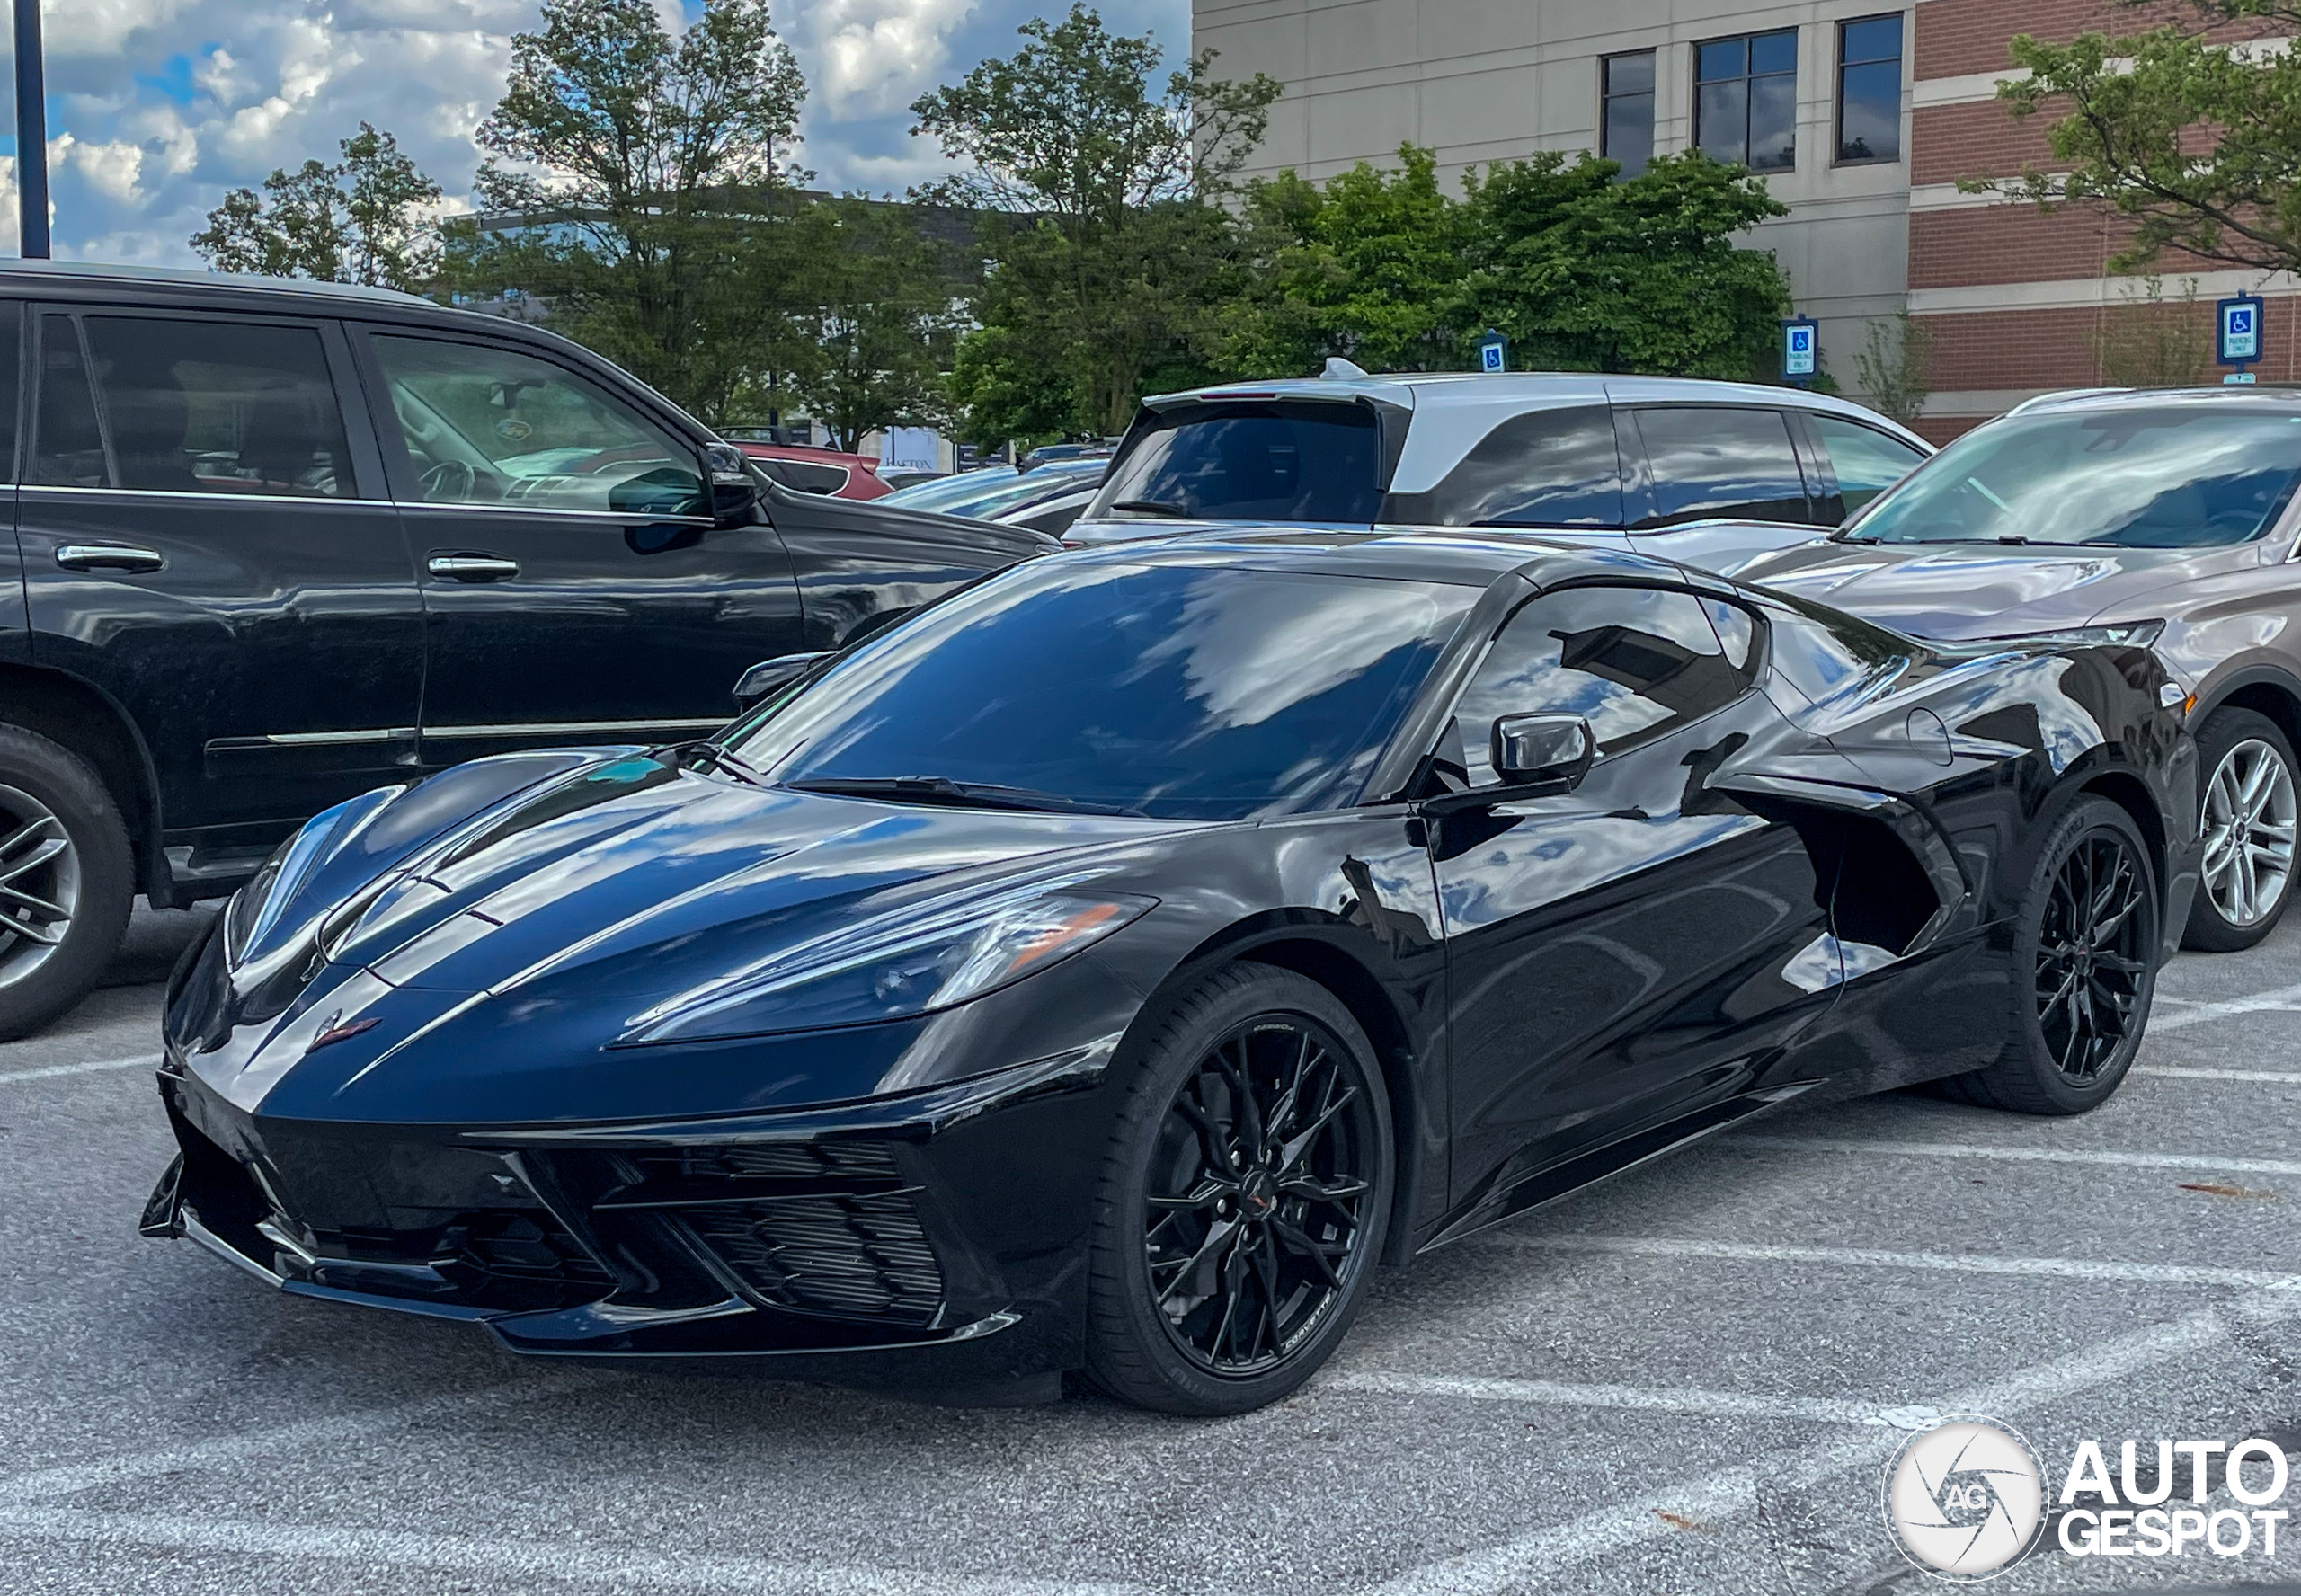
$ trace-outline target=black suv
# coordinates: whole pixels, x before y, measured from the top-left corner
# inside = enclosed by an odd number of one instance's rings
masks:
[[[42,262],[0,268],[0,430],[9,442],[16,569],[0,575],[0,1037],[35,1028],[77,999],[116,951],[134,894],[167,908],[228,891],[301,820],[355,793],[482,755],[550,744],[667,741],[722,724],[737,677],[765,657],[826,649],[973,578],[1054,545],[1036,533],[792,492],[751,474],[732,448],[617,368],[546,332],[395,294],[330,286]]]

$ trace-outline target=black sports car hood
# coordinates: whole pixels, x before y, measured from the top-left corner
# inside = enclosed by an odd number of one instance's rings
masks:
[[[764,787],[680,768],[623,749],[481,760],[413,788],[371,794],[315,820],[277,876],[250,884],[268,900],[235,913],[233,1058],[200,1060],[200,1073],[244,1110],[289,1095],[310,1118],[360,1118],[353,1099],[389,1077],[404,1113],[409,1071],[487,1070],[492,1041],[524,1060],[575,1053],[623,1052],[618,1068],[644,1069],[644,1055],[694,1051],[638,1047],[650,1019],[861,923],[898,924],[1045,880],[1073,880],[1087,859],[1188,826],[1133,819],[891,804]],[[286,980],[296,988],[271,1024],[248,1024],[267,989]],[[403,811],[423,807],[420,828]]]
[[[1737,580],[1798,594],[1859,615],[1921,638],[1954,640],[2011,635],[2148,616],[2147,601],[2162,589],[2261,561],[2258,545],[2180,549],[1922,544],[1879,545],[1822,541],[1762,556],[1737,572]]]

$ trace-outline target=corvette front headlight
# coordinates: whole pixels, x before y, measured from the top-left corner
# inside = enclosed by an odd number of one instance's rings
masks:
[[[1048,968],[1128,925],[1156,906],[1156,899],[1044,883],[929,911],[882,917],[821,936],[666,1001],[636,1016],[622,1040],[628,1044],[697,1041],[806,1030],[916,1016],[965,1002]]]

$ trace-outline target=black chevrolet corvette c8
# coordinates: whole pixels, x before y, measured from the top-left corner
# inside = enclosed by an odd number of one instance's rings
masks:
[[[1824,608],[1636,556],[1495,535],[1393,536],[1294,530],[1091,550],[1017,566],[827,660],[708,742],[486,758],[316,818],[239,894],[171,985],[161,1088],[182,1153],[152,1198],[146,1230],[189,1237],[291,1292],[478,1322],[522,1353],[749,1356],[814,1379],[980,1385],[1079,1370],[1129,1402],[1198,1414],[1253,1408],[1308,1378],[1345,1335],[1373,1264],[1411,1255],[1771,1107],[1947,1077],[1969,1099],[2033,1113],[2077,1113],[2106,1100],[2128,1068],[2197,873],[2194,754],[2148,651],[2063,642],[1940,652]]]

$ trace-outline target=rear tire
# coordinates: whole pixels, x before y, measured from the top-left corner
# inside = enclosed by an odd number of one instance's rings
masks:
[[[2291,743],[2276,723],[2255,711],[2230,706],[2211,714],[2199,733],[2201,823],[2206,845],[2200,882],[2181,940],[2188,949],[2215,952],[2238,951],[2257,944],[2277,926],[2291,900],[2297,831],[2296,766]]]
[[[1092,1219],[1088,1352],[1089,1378],[1112,1396],[1146,1408],[1195,1416],[1243,1413],[1286,1396],[1312,1375],[1346,1334],[1383,1241],[1394,1184],[1394,1146],[1384,1078],[1365,1036],[1346,1006],[1322,986],[1291,971],[1246,963],[1218,972],[1174,1007],[1154,1032],[1112,1132]]]
[[[1984,1106],[2036,1114],[2074,1115],[2098,1107],[2113,1095],[2129,1068],[2145,1030],[2161,958],[2159,890],[2146,842],[2130,815],[2105,798],[2086,795],[2050,828],[2018,910],[2012,953],[2012,1035],[1998,1060],[1985,1068],[1940,1083],[1943,1095]]]
[[[75,1006],[94,985],[119,949],[129,920],[134,882],[132,848],[120,808],[93,769],[63,746],[22,728],[0,723],[0,1040],[13,1040],[37,1031]]]

